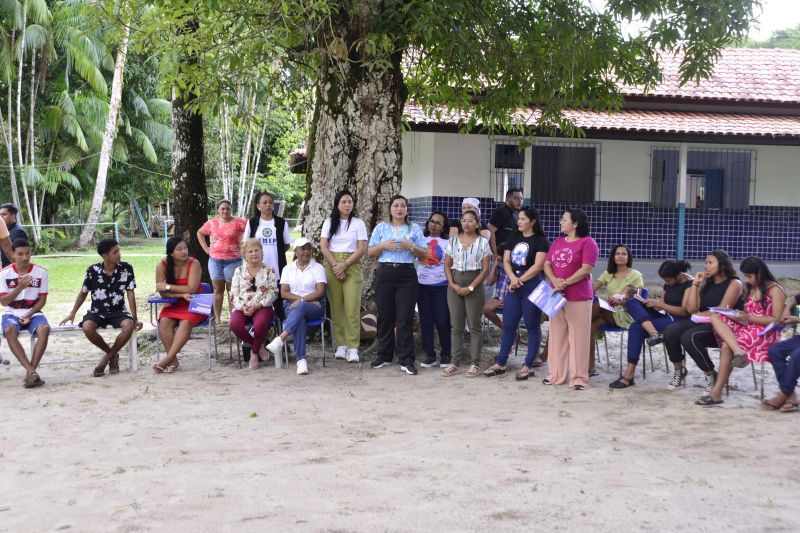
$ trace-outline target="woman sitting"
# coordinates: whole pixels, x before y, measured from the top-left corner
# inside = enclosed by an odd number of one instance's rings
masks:
[[[629,248],[623,244],[615,244],[610,251],[607,268],[592,286],[595,293],[604,287],[609,302],[616,312],[612,312],[600,307],[599,300],[595,299],[592,308],[592,326],[589,349],[590,356],[589,367],[589,377],[598,375],[595,365],[595,344],[594,340],[599,334],[599,326],[615,326],[627,330],[634,321],[625,308],[624,299],[615,298],[616,295],[621,294],[626,286],[632,286],[638,288],[644,288],[643,276],[639,271],[632,269],[632,256]]]
[[[162,298],[175,298],[178,302],[166,304],[160,313],[158,321],[159,335],[166,352],[165,356],[152,366],[156,373],[172,373],[180,367],[177,355],[189,339],[194,326],[206,320],[207,316],[189,311],[189,303],[193,294],[198,293],[200,288],[201,267],[197,260],[189,256],[188,248],[182,237],[176,236],[169,238],[166,245],[166,258],[158,263],[156,269],[156,289]]]
[[[795,392],[800,374],[800,335],[795,335],[773,345],[767,351],[779,385],[779,392],[770,399],[762,401],[761,408],[768,411],[780,410],[782,412],[790,412],[798,410],[800,403]],[[800,323],[800,318],[792,315],[791,306],[800,306],[800,294],[796,294],[790,305],[786,305],[780,323],[785,327],[791,324],[795,326]]]
[[[231,303],[233,310],[231,314],[230,329],[239,339],[253,347],[249,363],[249,369],[257,369],[259,365],[259,357],[266,363],[270,354],[263,345],[274,315],[272,306],[278,296],[277,277],[273,267],[263,264],[263,253],[260,239],[252,238],[245,241],[243,249],[245,264],[236,268],[233,274],[231,289]],[[248,330],[247,321],[252,321],[253,335]]]
[[[785,303],[785,293],[763,261],[757,257],[747,257],[741,262],[740,271],[745,275],[745,302],[743,311],[729,317],[721,314],[713,313],[710,321],[719,340],[720,352],[720,364],[716,381],[710,392],[694,402],[698,405],[707,406],[723,403],[721,396],[733,367],[745,367],[751,362],[761,362],[769,359],[767,352],[768,348],[779,340],[780,334],[776,329],[761,335],[766,326],[781,319]]]
[[[664,291],[661,299],[647,299],[643,301],[635,297],[625,300],[625,307],[635,322],[628,328],[627,353],[627,365],[622,376],[608,385],[612,388],[626,388],[635,384],[634,377],[644,343],[653,346],[663,341],[661,333],[675,321],[689,319],[686,309],[687,291],[694,279],[686,273],[691,267],[688,262],[681,260],[666,260],[661,265],[658,272],[664,283]]]
[[[281,294],[287,319],[283,323],[283,331],[267,345],[267,350],[280,357],[279,353],[288,337],[292,336],[296,354],[298,376],[309,374],[306,358],[306,322],[322,319],[325,315],[326,274],[323,266],[312,259],[312,244],[309,239],[300,237],[293,244],[295,260],[284,268],[280,278]]]
[[[708,347],[718,347],[717,340],[713,333],[710,308],[715,307],[741,308],[742,283],[737,276],[729,255],[724,250],[716,250],[709,253],[705,262],[705,271],[696,273],[695,278],[687,292],[686,310],[690,315],[697,314],[692,319],[673,323],[664,330],[663,339],[668,356],[674,367],[673,377],[669,385],[670,390],[685,384],[686,373],[684,351],[690,355],[700,369],[705,373],[707,382],[706,392],[710,392],[716,383],[717,373],[708,353]]]

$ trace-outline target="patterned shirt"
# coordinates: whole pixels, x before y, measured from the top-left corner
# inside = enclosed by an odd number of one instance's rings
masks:
[[[251,307],[259,303],[262,307],[270,307],[274,303],[278,296],[277,277],[274,269],[268,265],[263,265],[260,271],[253,277],[247,269],[246,265],[242,265],[234,271],[230,293],[234,309],[239,310],[246,306]]]
[[[82,287],[82,293],[90,293],[92,302],[88,313],[99,314],[126,312],[125,297],[127,291],[135,290],[136,286],[133,267],[125,262],[120,262],[109,277],[103,267],[103,263],[94,264],[87,268]]]
[[[451,257],[453,261],[451,269],[463,272],[467,271],[482,270],[482,260],[491,254],[489,243],[484,237],[478,236],[473,243],[465,247],[462,243],[458,235],[455,235],[449,242],[445,254]]]

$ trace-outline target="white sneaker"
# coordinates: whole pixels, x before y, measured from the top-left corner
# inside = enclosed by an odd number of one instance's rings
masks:
[[[344,359],[348,357],[348,350],[346,346],[338,346],[335,352],[334,357],[336,359]]]
[[[307,375],[308,373],[308,368],[306,359],[302,359],[297,361],[297,375]]]
[[[277,355],[284,345],[284,341],[277,335],[266,347],[267,350]]]
[[[350,363],[356,363],[360,362],[359,354],[358,349],[354,348],[352,348],[347,350],[347,362]]]

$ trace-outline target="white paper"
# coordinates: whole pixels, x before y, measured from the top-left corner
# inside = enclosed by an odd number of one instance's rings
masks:
[[[551,318],[566,304],[566,299],[558,292],[554,293],[549,285],[542,281],[531,293],[527,298]]]

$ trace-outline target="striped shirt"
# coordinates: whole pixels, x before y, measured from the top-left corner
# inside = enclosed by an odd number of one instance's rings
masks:
[[[482,260],[491,254],[488,240],[481,236],[478,236],[473,243],[465,247],[461,242],[458,234],[449,240],[445,254],[451,257],[453,262],[452,269],[463,272],[467,271],[482,270]]]

